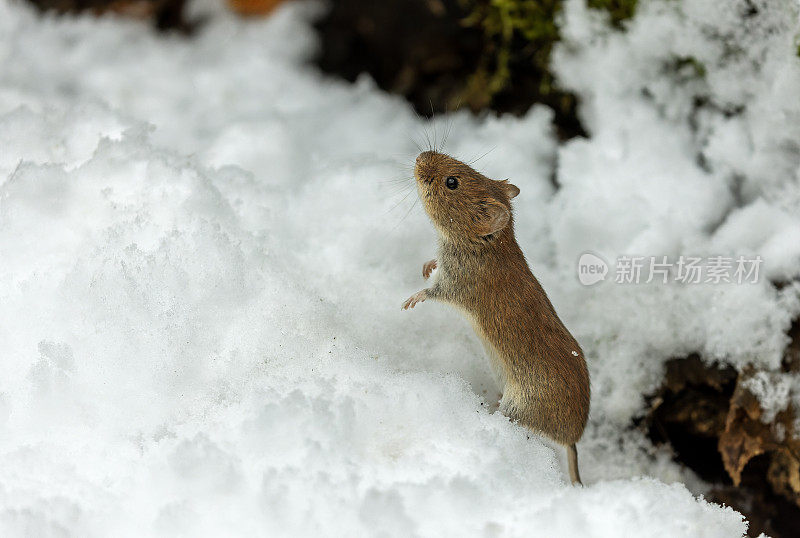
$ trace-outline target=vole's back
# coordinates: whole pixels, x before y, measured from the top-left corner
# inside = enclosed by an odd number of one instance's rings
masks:
[[[559,318],[541,286],[530,270],[510,228],[490,247],[474,253],[452,250],[444,244],[440,251],[441,272],[440,284],[448,299],[467,313],[497,364],[505,385],[501,410],[509,417],[566,445],[574,444],[581,436],[588,416],[590,396],[589,378],[582,350]]]

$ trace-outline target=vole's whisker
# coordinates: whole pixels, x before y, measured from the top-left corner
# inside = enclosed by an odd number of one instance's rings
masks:
[[[438,153],[437,142],[436,116],[434,107],[431,99],[429,99],[430,106],[431,110],[432,119],[433,137],[433,151]]]
[[[451,114],[446,123],[446,129],[444,137],[442,143],[442,151],[446,150],[446,145],[453,126],[455,121]]]
[[[424,136],[427,143],[425,147],[429,150],[432,150],[432,146],[431,142],[426,126],[427,122],[427,118],[422,117],[418,111],[411,105],[411,109],[422,127],[422,132]],[[412,141],[417,147],[420,153],[424,152],[420,144],[418,144],[416,138],[412,137]]]
[[[388,160],[392,161],[399,166],[409,166],[409,164],[417,154],[412,148],[410,151],[393,153],[388,154],[387,157]],[[418,148],[419,146],[412,133],[407,133],[408,140]]]
[[[432,146],[430,137],[426,126],[424,124],[423,127],[423,133],[427,142],[427,146],[426,147],[428,151],[432,151]]]
[[[409,165],[401,165],[403,166],[398,166],[396,172],[389,175],[384,175],[377,178],[379,181],[392,180],[405,179],[409,179],[413,177],[413,166]]]
[[[419,198],[416,198],[409,209],[405,214],[402,219],[398,222],[392,230],[396,229],[408,216],[415,207],[417,203],[419,200]]]
[[[373,181],[381,185],[407,185],[414,182],[414,176],[413,169],[403,165],[402,170],[397,170],[397,173],[389,175],[376,177]]]
[[[395,181],[393,182],[380,182],[386,189],[390,189],[389,196],[403,191],[408,188],[412,188],[412,182],[408,181]]]
[[[413,187],[406,185],[402,185],[394,188],[387,195],[392,198],[400,195],[404,193],[407,195],[409,190],[413,190]]]
[[[383,177],[378,179],[379,182],[387,182],[404,181],[408,181],[412,179],[413,171],[410,170],[406,171],[404,170],[402,174],[398,175],[388,176]]]
[[[407,193],[396,203],[386,212],[388,213],[395,210],[398,206],[404,202],[413,191],[413,189],[409,189]]]
[[[493,147],[478,157],[468,162],[469,166],[475,163],[483,158],[489,154],[497,148],[497,145],[494,145]]]
[[[402,185],[407,186],[413,184],[414,180],[413,176],[409,174],[403,173],[402,175],[380,178],[376,179],[376,183],[389,186],[396,185]]]

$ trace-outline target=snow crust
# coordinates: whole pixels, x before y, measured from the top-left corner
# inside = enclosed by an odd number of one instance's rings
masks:
[[[568,0],[556,68],[562,80],[584,98],[583,115],[592,137],[557,146],[548,109],[536,106],[524,118],[476,118],[460,113],[424,122],[401,99],[385,95],[365,76],[353,86],[325,78],[308,64],[316,43],[309,23],[320,6],[292,2],[266,21],[241,22],[218,10],[194,40],[155,35],[141,25],[109,18],[39,18],[18,3],[0,2],[0,364],[0,532],[5,536],[367,536],[743,536],[747,525],[738,513],[697,498],[705,486],[628,426],[659,381],[664,359],[698,350],[706,359],[778,369],[789,323],[799,312],[796,286],[777,289],[765,278],[753,285],[580,285],[574,265],[586,249],[604,255],[761,254],[768,278],[785,281],[798,277],[798,143],[800,68],[785,47],[797,21],[793,3],[767,9],[752,33],[744,33],[710,1],[645,2],[626,34],[611,33],[581,2]],[[592,417],[579,449],[585,489],[567,485],[562,450],[494,412],[499,395],[479,342],[456,312],[428,302],[404,314],[399,303],[422,286],[421,264],[434,255],[434,231],[414,199],[410,168],[424,132],[441,140],[449,129],[447,152],[468,161],[492,150],[475,165],[492,178],[510,178],[522,191],[515,204],[519,242],[558,310],[589,356],[593,386]],[[658,65],[676,55],[695,55],[706,65],[706,80],[676,84]],[[730,65],[703,29],[710,25],[735,33],[754,57]],[[689,107],[699,88],[715,102],[745,109],[736,115]],[[778,403],[792,391],[762,390]]]

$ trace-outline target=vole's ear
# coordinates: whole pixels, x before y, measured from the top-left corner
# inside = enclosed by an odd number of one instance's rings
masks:
[[[508,180],[501,180],[501,184],[509,198],[509,199],[513,199],[520,193],[520,189],[516,186],[508,182]]]
[[[500,231],[507,226],[510,220],[510,212],[504,204],[496,200],[489,200],[482,209],[477,219],[478,235],[482,237],[496,233]]]

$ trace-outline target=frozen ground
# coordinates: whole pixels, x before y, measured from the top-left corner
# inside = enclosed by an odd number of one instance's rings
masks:
[[[308,23],[315,5],[290,5],[265,22],[244,23],[218,13],[194,40],[157,36],[135,23],[85,18],[41,20],[19,5],[0,0],[0,515],[2,536],[317,536],[587,536],[740,537],[747,527],[739,514],[696,497],[705,487],[627,426],[642,409],[642,395],[658,384],[664,359],[697,350],[708,359],[777,368],[790,321],[799,311],[796,286],[777,291],[765,278],[755,285],[579,285],[575,272],[576,258],[587,249],[604,255],[761,254],[769,277],[784,282],[800,275],[799,68],[791,44],[797,29],[796,5],[788,1],[752,24],[775,30],[748,33],[760,71],[748,57],[732,67],[723,49],[702,41],[709,23],[737,32],[737,20],[721,17],[715,2],[685,1],[681,10],[647,1],[628,35],[611,34],[575,1],[567,2],[566,43],[556,55],[559,74],[585,98],[584,117],[594,138],[557,147],[545,108],[534,108],[526,117],[477,120],[463,113],[425,123],[401,100],[381,94],[366,78],[354,86],[326,79],[307,64],[315,43]],[[458,314],[434,303],[403,313],[399,303],[421,286],[420,267],[434,252],[433,230],[408,190],[416,140],[450,127],[448,151],[467,160],[491,150],[477,165],[491,177],[510,177],[523,192],[515,201],[520,242],[558,309],[589,355],[594,389],[591,422],[579,449],[586,488],[567,485],[561,451],[491,411],[498,394],[480,346]],[[706,79],[681,81],[661,75],[658,62],[681,56],[700,56]],[[697,93],[746,112],[689,110]],[[763,389],[775,408],[796,397],[792,379],[779,394]],[[558,192],[549,180],[557,162]]]

